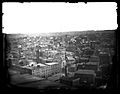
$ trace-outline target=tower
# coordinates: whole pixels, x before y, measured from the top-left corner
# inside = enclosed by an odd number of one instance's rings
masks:
[[[38,63],[42,63],[42,59],[39,58],[42,57],[41,47],[40,46],[36,46],[36,62]]]
[[[67,35],[65,35],[65,40],[64,38],[65,44],[65,63],[66,61],[65,70],[65,76],[67,76],[68,72],[68,65],[67,62],[68,64],[68,59],[66,53],[66,47],[67,43],[66,38],[67,40]]]

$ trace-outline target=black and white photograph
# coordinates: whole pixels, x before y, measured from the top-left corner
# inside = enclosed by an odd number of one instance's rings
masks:
[[[117,76],[116,72],[117,68],[114,64],[115,62],[117,65],[116,52],[117,48],[116,44],[116,29],[118,28],[117,19],[117,3],[113,2],[90,2],[86,3],[82,2],[74,3],[66,3],[64,2],[60,3],[54,2],[56,3],[48,2],[29,2],[31,3],[26,2],[22,3],[16,2],[5,2],[1,4],[3,9],[2,11],[3,15],[2,16],[2,25],[3,45],[4,43],[3,50],[3,63],[5,72],[7,77],[5,81],[6,81],[6,86],[14,91],[15,90],[20,90],[24,89],[29,91],[34,90],[41,92],[52,91],[57,91],[61,93],[65,91],[72,92],[70,91],[102,90],[110,90],[115,87],[117,87],[115,83],[118,82]]]

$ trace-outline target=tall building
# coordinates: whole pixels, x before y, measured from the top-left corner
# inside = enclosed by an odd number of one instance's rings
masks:
[[[106,65],[107,63],[107,66],[110,62],[110,58],[109,54],[105,53],[102,53],[102,51],[99,55],[100,61],[100,65]]]
[[[89,62],[85,63],[85,65],[84,69],[88,70],[92,70],[96,71],[99,70],[99,63],[100,61],[98,56],[93,56],[95,55],[91,56],[89,59]]]
[[[95,72],[99,70],[99,62],[88,62],[87,64],[86,62],[85,69],[88,70],[94,70]]]
[[[38,46],[36,48],[36,59],[37,63],[42,63],[42,59],[39,58],[43,56],[43,54],[41,50],[40,51],[41,47],[39,46]]]
[[[94,70],[79,70],[77,71],[76,71],[74,76],[78,78],[80,78],[80,82],[81,86],[83,84],[94,84],[95,82],[96,72],[95,74]]]

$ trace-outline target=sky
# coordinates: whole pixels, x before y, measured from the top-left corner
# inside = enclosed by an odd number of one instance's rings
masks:
[[[59,32],[69,32],[78,31],[97,30],[112,30],[117,29],[118,25],[117,24],[117,13],[116,11],[117,7],[117,3],[113,2],[102,2],[96,3],[98,2],[90,3],[90,2],[86,4],[84,3],[51,3],[53,2],[47,3],[23,3],[7,3],[7,2],[2,4],[2,12],[4,13],[2,17],[2,21],[3,33],[11,34],[15,33],[30,34],[44,33]]]

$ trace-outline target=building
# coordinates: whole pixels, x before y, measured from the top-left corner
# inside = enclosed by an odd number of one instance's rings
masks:
[[[85,69],[88,70],[92,70],[96,71],[99,70],[99,62],[89,62],[85,64]]]
[[[13,65],[19,65],[19,59],[17,58],[12,58],[10,59],[12,64]]]
[[[89,59],[89,62],[100,62],[100,60],[99,56],[92,55]]]
[[[69,67],[68,68],[68,72],[75,72],[76,71],[76,67],[71,66]]]
[[[88,49],[84,49],[83,54],[84,58],[85,56],[88,57],[89,57],[93,55],[94,54],[94,50]]]
[[[100,52],[99,56],[100,60],[100,65],[105,65],[108,64],[106,65],[110,64],[110,58],[109,54],[101,52]]]
[[[40,63],[35,66],[37,67],[34,67],[34,69],[32,73],[34,75],[40,77],[48,77],[50,74],[50,67],[43,64],[40,64]]]
[[[85,63],[83,62],[81,63],[77,63],[77,70],[80,69],[85,69]]]
[[[80,63],[85,62],[85,63],[89,61],[89,58],[81,57],[79,61]]]
[[[95,55],[91,56],[89,59],[89,62],[85,63],[84,65],[84,69],[88,70],[92,70],[96,71],[99,70],[99,66],[100,60],[98,56],[93,56]],[[82,67],[80,67],[81,66],[83,65],[79,65],[79,68],[80,69],[81,68],[82,70]]]
[[[33,71],[33,75],[41,77],[45,77],[45,78],[60,72],[61,70],[60,64],[56,62],[52,62],[54,63],[46,63],[44,64],[40,63],[36,65]]]
[[[55,74],[60,72],[61,70],[61,65],[57,62],[54,62],[50,63],[44,63],[50,67],[50,70],[51,74]]]
[[[42,63],[42,61],[40,57],[43,57],[43,52],[41,50],[41,46],[36,46],[36,60],[38,64],[39,62]]]
[[[75,63],[75,58],[74,60],[73,56],[67,56],[67,60],[68,58],[67,63],[70,64],[71,64]]]
[[[72,77],[68,77],[64,76],[66,77],[61,77],[60,79],[60,83],[61,83],[71,86],[79,86],[80,85],[79,82],[80,78]]]
[[[93,49],[95,49],[96,43],[96,41],[90,41],[90,47]]]
[[[94,84],[95,82],[96,73],[92,70],[78,70],[77,73],[76,71],[74,76],[78,78],[80,78],[80,83],[82,84],[86,84],[91,85],[89,84]]]

